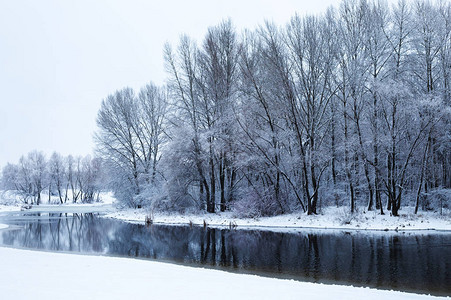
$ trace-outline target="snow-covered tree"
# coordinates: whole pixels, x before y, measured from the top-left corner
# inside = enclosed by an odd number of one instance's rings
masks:
[[[49,197],[50,195],[51,186],[53,185],[57,192],[61,204],[64,202],[63,197],[63,189],[65,184],[66,176],[66,172],[63,158],[58,152],[54,152],[51,156],[48,162],[49,185]]]

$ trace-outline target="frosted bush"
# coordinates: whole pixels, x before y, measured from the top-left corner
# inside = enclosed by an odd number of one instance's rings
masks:
[[[421,196],[421,205],[424,211],[425,210],[432,210],[437,211],[441,213],[443,213],[444,209],[446,210],[449,208],[451,196],[451,189],[439,189],[432,191],[429,193],[423,193]]]
[[[359,214],[357,212],[351,213],[350,208],[346,207],[344,208],[340,208],[337,212],[337,216],[336,218],[340,225],[349,225],[355,222],[359,222],[360,218]]]
[[[254,192],[250,191],[234,202],[232,208],[235,217],[242,218],[256,218],[264,216],[271,216],[276,215],[281,213],[280,209],[272,198],[267,196],[260,196]]]

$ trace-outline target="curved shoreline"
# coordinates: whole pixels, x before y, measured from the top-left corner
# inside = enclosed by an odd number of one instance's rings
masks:
[[[451,233],[451,219],[446,216],[429,213],[414,215],[405,215],[400,217],[382,216],[372,212],[360,213],[355,215],[355,219],[347,224],[341,224],[342,220],[333,210],[321,215],[309,216],[304,214],[296,213],[281,216],[254,218],[237,218],[230,212],[211,214],[200,213],[196,214],[174,214],[156,213],[152,214],[152,224],[161,225],[170,225],[205,226],[219,228],[282,231],[315,230],[333,230],[363,232],[377,232],[412,233],[416,232],[427,233]],[[149,213],[142,209],[125,209],[106,214],[102,217],[116,219],[128,222],[145,224],[145,220]]]
[[[197,226],[205,226],[219,228],[277,231],[322,230],[333,230],[374,233],[390,232],[395,233],[451,233],[451,220],[450,213],[443,215],[431,212],[422,212],[417,215],[411,214],[406,214],[396,217],[381,215],[375,212],[359,212],[353,215],[347,214],[343,209],[325,208],[322,214],[311,216],[301,213],[294,213],[270,217],[248,218],[237,218],[232,212],[228,212],[208,214],[203,212],[183,214],[157,212],[151,215],[147,209],[119,209],[110,204],[96,203],[94,204],[71,204],[34,206],[26,212],[47,213],[101,213],[102,217],[115,219],[127,222],[145,224],[146,217],[151,216],[152,224],[160,225]],[[20,212],[21,208],[17,206],[0,206],[0,215]]]

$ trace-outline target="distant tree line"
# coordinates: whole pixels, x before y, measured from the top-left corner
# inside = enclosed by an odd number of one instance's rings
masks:
[[[2,170],[2,174],[1,181],[2,189],[14,191],[20,196],[26,204],[34,204],[38,205],[44,201],[60,203],[72,202],[73,203],[80,202],[84,203],[98,200],[99,193],[103,185],[102,180],[102,162],[100,158],[93,158],[89,155],[84,157],[79,156],[75,158],[71,155],[64,157],[58,153],[54,152],[48,160],[43,152],[33,151],[24,156],[22,156],[17,164],[8,163]],[[42,198],[43,192],[47,192],[48,199]]]

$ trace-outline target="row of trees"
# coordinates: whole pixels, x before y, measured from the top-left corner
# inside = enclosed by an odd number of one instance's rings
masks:
[[[52,202],[52,196],[56,197],[59,203],[66,203],[68,200],[74,203],[78,202],[91,202],[97,199],[103,184],[102,177],[102,163],[101,159],[88,156],[75,158],[71,155],[64,157],[58,153],[54,152],[48,160],[42,152],[33,151],[21,157],[18,164],[7,164],[2,170],[2,189],[16,191],[23,199],[25,203],[38,205],[43,201],[42,194],[44,191],[48,191],[48,202]]]
[[[213,212],[232,208],[247,215],[269,215],[301,210],[314,215],[321,204],[348,205],[353,213],[358,205],[365,205],[368,210],[389,210],[396,216],[407,194],[418,210],[421,198],[433,190],[451,187],[450,117],[451,95],[451,5],[447,2],[414,1],[409,4],[402,0],[390,8],[384,1],[344,0],[336,10],[332,8],[320,16],[294,16],[285,27],[267,22],[256,30],[237,34],[230,20],[209,28],[200,46],[187,36],[182,36],[176,49],[167,44],[164,50],[169,81],[163,89],[148,84],[136,96],[132,89],[127,88],[110,95],[103,102],[97,118],[99,129],[96,137],[99,153],[106,163],[118,198],[133,206],[152,204],[173,209],[198,208]]]

